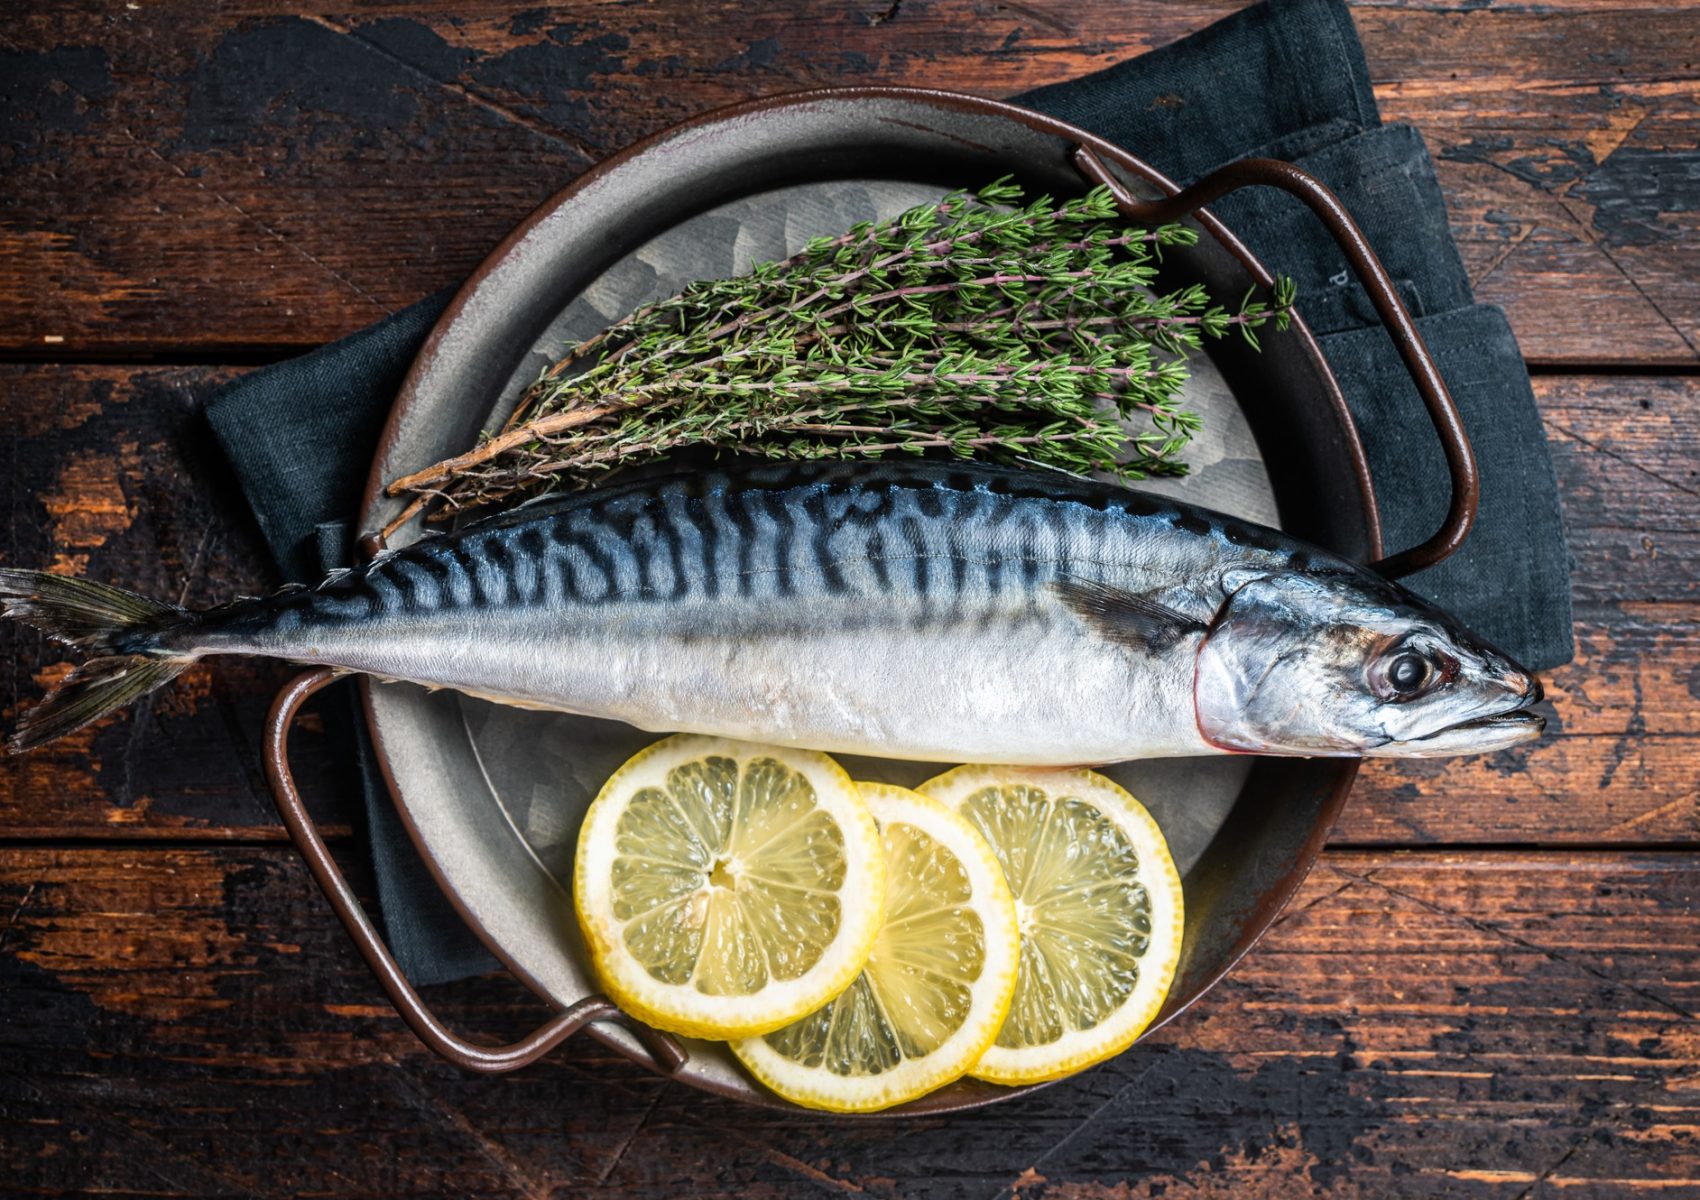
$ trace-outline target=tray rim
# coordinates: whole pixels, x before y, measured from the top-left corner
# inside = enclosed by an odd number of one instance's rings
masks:
[[[818,104],[890,100],[1008,119],[1087,149],[1165,195],[1179,194],[1181,186],[1128,150],[1072,124],[1012,103],[943,89],[888,86],[822,87],[782,93],[718,107],[653,133],[590,167],[542,202],[504,237],[456,291],[414,358],[390,410],[362,496],[359,527],[369,530],[384,503],[385,465],[441,345],[485,281],[541,223],[578,194],[626,164],[674,140],[749,118]],[[1141,1040],[1179,1015],[1212,990],[1261,941],[1311,870],[1350,792],[1360,764],[1357,759],[1322,759],[1333,773],[1314,822],[1289,869],[1252,910],[1255,932],[1230,951],[1193,996],[1161,1013],[1141,1035]],[[382,737],[372,697],[372,679],[359,678],[360,701],[379,771],[393,806],[435,884],[494,959],[553,1010],[561,1006],[541,981],[523,967],[472,913],[430,849],[400,790]],[[1290,331],[1314,366],[1338,425],[1361,508],[1368,554],[1373,561],[1384,553],[1381,525],[1366,453],[1336,376],[1300,312],[1295,310]],[[952,1113],[974,1109],[1049,1087],[1055,1080],[1015,1087],[976,1086],[972,1095],[927,1105],[929,1096],[884,1112],[846,1115],[859,1120]],[[1253,277],[1267,286],[1275,277],[1239,238],[1206,208],[1193,216]],[[691,1078],[688,1085],[730,1099],[784,1111],[806,1111],[753,1085],[745,1092],[702,1078]],[[662,1070],[654,1061],[634,1054],[595,1022],[587,1029],[597,1040],[655,1071]]]

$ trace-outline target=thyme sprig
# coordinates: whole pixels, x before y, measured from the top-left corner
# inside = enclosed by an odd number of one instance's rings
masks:
[[[1293,300],[1291,281],[1280,280],[1265,300],[1249,292],[1233,310],[1215,302],[1201,285],[1155,291],[1162,250],[1197,239],[1187,226],[1128,227],[1106,188],[1058,204],[1047,197],[1026,203],[1018,186],[1006,179],[809,243],[790,259],[758,265],[748,275],[696,284],[645,307],[575,347],[531,386],[505,426],[473,450],[389,483],[389,493],[414,498],[402,520],[436,501],[441,516],[589,481],[607,470],[644,463],[691,446],[784,459],[854,459],[929,452],[1132,478],[1185,472],[1179,453],[1200,425],[1198,416],[1179,405],[1189,357],[1208,339],[1238,334],[1255,346],[1264,326],[1287,327]]]

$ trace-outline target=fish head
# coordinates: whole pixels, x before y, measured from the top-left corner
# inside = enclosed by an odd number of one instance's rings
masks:
[[[1363,571],[1289,572],[1226,577],[1226,598],[1200,644],[1195,680],[1195,707],[1200,734],[1219,749],[1256,753],[1313,756],[1435,757],[1495,751],[1539,737],[1545,720],[1529,709],[1543,697],[1540,683],[1530,672],[1403,588]]]

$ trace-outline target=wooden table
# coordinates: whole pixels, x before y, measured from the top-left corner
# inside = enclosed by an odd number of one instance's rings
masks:
[[[1383,112],[1420,128],[1438,161],[1456,235],[1480,296],[1507,308],[1529,359],[1569,514],[1579,656],[1550,679],[1561,725],[1531,750],[1478,760],[1369,767],[1320,866],[1261,947],[1196,1009],[1115,1063],[1030,1098],[964,1117],[897,1124],[851,1123],[735,1108],[647,1075],[585,1040],[503,1080],[466,1077],[425,1052],[391,1012],[283,837],[259,770],[260,719],[286,669],[260,664],[194,671],[152,703],[33,757],[0,761],[0,1193],[180,1196],[793,1196],[841,1193],[932,1197],[1700,1195],[1700,632],[1700,15],[1679,0],[1557,0],[1538,6],[1394,0],[1356,9]],[[722,101],[841,82],[928,84],[1006,96],[1167,43],[1237,7],[1234,0],[851,0],[847,3],[567,3],[514,15],[474,0],[325,14],[260,0],[212,15],[185,0],[151,0],[50,15],[13,3],[0,23],[0,383],[9,565],[56,564],[198,605],[269,585],[258,541],[198,417],[210,384],[349,332],[465,275],[521,215],[587,165],[643,135]],[[432,990],[431,999],[459,1028],[513,1036],[540,1015],[530,993],[499,976]],[[37,639],[5,631],[5,717],[60,672]],[[311,785],[353,871],[350,783],[320,747]]]

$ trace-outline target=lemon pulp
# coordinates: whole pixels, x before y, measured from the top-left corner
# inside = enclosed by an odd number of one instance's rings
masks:
[[[1020,964],[1011,1010],[997,1038],[972,1074],[995,1082],[1026,1083],[1059,1077],[1116,1054],[1137,1038],[1162,1006],[1178,962],[1184,916],[1180,880],[1157,824],[1136,800],[1107,778],[1088,771],[965,766],[922,785],[921,791],[950,805],[987,839],[1015,897],[1021,935]]]
[[[738,1057],[771,1089],[799,1103],[841,1111],[868,1111],[904,1102],[960,1077],[980,1058],[1002,1024],[1014,990],[1019,942],[1013,900],[991,850],[966,822],[940,804],[898,787],[862,784],[862,790],[880,827],[886,862],[887,888],[884,919],[865,967],[845,991],[821,1009],[776,1032],[733,1044]]]
[[[662,1028],[703,1037],[733,1037],[784,1025],[840,991],[861,967],[878,926],[885,871],[874,824],[853,784],[829,757],[809,752],[680,734],[641,752],[612,776],[585,817],[575,869],[575,899],[594,965],[610,995],[626,1010]]]

